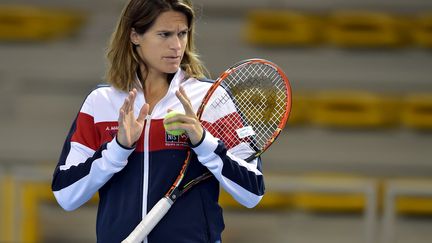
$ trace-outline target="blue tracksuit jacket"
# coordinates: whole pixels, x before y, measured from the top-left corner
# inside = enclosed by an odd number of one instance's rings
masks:
[[[189,147],[186,135],[177,136],[167,135],[163,127],[163,119],[168,109],[183,111],[183,107],[174,92],[182,85],[191,100],[193,106],[196,111],[204,95],[210,86],[211,82],[185,77],[185,72],[179,69],[171,81],[167,94],[154,108],[151,115],[146,118],[144,131],[133,149],[124,148],[118,144],[115,138],[118,128],[117,122],[120,108],[127,96],[126,92],[119,91],[109,86],[101,86],[91,92],[85,100],[68,134],[57,166],[53,175],[52,189],[59,204],[66,210],[74,210],[90,199],[95,193],[99,193],[99,202],[96,227],[97,241],[102,243],[121,242],[135,227],[158,200],[162,198],[176,178],[186,156],[186,152]],[[178,199],[167,214],[143,242],[198,242],[216,242],[220,240],[224,225],[221,208],[218,203],[219,185],[240,203],[248,207],[253,207],[260,201],[264,192],[264,185],[260,158],[248,163],[235,155],[243,153],[242,148],[229,148],[217,138],[217,131],[206,131],[204,138],[200,144],[193,148],[193,158],[184,183],[208,170],[215,176],[198,185]],[[141,92],[136,98],[134,111],[137,116],[146,99]],[[203,121],[204,128],[220,120],[212,116],[203,114]],[[227,106],[227,114],[236,111]]]

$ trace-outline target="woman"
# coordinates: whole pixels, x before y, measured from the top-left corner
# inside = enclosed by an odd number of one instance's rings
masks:
[[[194,114],[211,83],[203,79],[205,69],[197,57],[194,47],[194,13],[190,0],[131,0],[124,9],[112,38],[107,55],[110,64],[107,75],[108,86],[100,86],[89,94],[82,106],[70,130],[53,177],[52,188],[59,204],[66,210],[74,210],[86,202],[98,191],[100,198],[97,217],[97,242],[119,242],[127,236],[170,187],[179,172],[185,158],[187,149],[191,146],[194,154],[185,182],[210,169],[214,177],[199,185],[177,200],[168,213],[147,237],[146,242],[217,242],[221,240],[221,233],[224,228],[222,211],[218,204],[219,189],[220,185],[238,201],[248,207],[253,207],[261,200],[264,188],[259,159],[249,163],[235,157],[220,140],[205,130]],[[168,123],[181,122],[169,129],[185,129],[185,136],[168,136],[163,125],[164,117],[170,109],[185,112],[164,121]]]

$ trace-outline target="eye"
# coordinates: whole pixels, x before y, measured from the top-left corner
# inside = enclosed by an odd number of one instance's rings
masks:
[[[167,38],[171,36],[171,33],[169,32],[162,32],[158,33],[159,36],[163,38]]]
[[[186,35],[187,37],[188,31],[186,30],[184,31],[182,31],[178,33],[178,36],[181,38],[185,37]]]

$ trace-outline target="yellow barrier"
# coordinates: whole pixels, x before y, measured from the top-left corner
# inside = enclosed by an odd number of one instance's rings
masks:
[[[299,209],[318,212],[360,212],[366,209],[368,203],[368,198],[374,195],[366,194],[364,188],[370,186],[370,180],[367,178],[337,174],[315,174],[317,173],[298,176],[283,175],[267,176],[266,185],[267,190],[261,202],[258,204],[257,209],[269,209],[273,210],[288,209]],[[219,201],[224,208],[237,209],[245,209],[237,202],[225,191],[221,190]],[[275,178],[279,179],[285,177],[284,184],[275,183]],[[378,183],[376,183],[376,189],[378,189]],[[340,184],[345,182],[345,185]]]
[[[40,233],[38,219],[39,218],[38,211],[38,207],[41,201],[51,201],[55,200],[50,188],[46,183],[40,183],[28,182],[21,185],[20,196],[21,200],[19,206],[22,217],[21,222],[21,226],[19,232],[20,239],[24,242],[32,243],[33,242],[40,242]]]
[[[328,25],[325,31],[327,32],[326,36],[329,43],[337,46],[346,47],[397,47],[407,43],[408,42],[407,35],[403,33],[404,31],[403,26],[397,18],[387,13],[360,11],[337,11],[332,13],[328,17]]]
[[[0,220],[0,242],[24,242],[29,243],[38,242],[42,242],[39,225],[40,213],[39,206],[43,203],[56,203],[53,193],[52,194],[50,183],[45,180],[45,177],[40,178],[38,177],[32,178],[24,176],[17,176],[7,175],[2,178],[0,186],[0,191],[2,199],[0,210],[1,215]],[[98,199],[97,195],[91,199],[89,203],[96,203]],[[39,174],[35,169],[34,174]]]
[[[296,207],[307,211],[324,212],[358,212],[362,211],[365,207],[366,201],[364,196],[359,193],[347,194],[325,193],[320,193],[300,192],[295,195],[294,203]]]
[[[387,180],[385,184],[383,222],[383,242],[386,243],[395,242],[397,232],[396,228],[398,213],[424,214],[428,214],[432,213],[432,181],[429,177],[424,179],[418,178],[402,178],[396,179]]]
[[[306,191],[299,191],[294,194],[294,206],[302,210],[318,212],[361,212],[366,208],[367,200],[364,192],[356,191],[348,192],[350,191],[336,192],[314,190],[310,191],[304,190]],[[337,173],[308,173],[303,175],[303,178],[310,183],[320,184],[332,182],[346,181],[348,183],[359,181],[368,179],[354,175],[348,175]]]
[[[292,195],[287,193],[275,192],[266,192],[264,196],[260,202],[256,207],[256,209],[270,210],[274,210],[288,208],[292,206]],[[240,204],[232,198],[233,197],[223,190],[221,190],[219,200],[220,205],[225,208],[232,209],[245,209],[245,207]]]
[[[0,218],[0,242],[13,242],[14,222],[14,204],[13,181],[9,174],[2,177],[4,178],[0,178],[0,214],[2,215]]]
[[[20,193],[20,198],[19,209],[21,217],[19,221],[20,225],[18,235],[19,235],[19,239],[26,243],[41,242],[41,238],[39,225],[39,207],[41,203],[47,202],[56,203],[54,196],[51,190],[50,184],[46,182],[22,182],[18,190]],[[88,203],[95,203],[99,200],[96,194]]]
[[[403,15],[387,12],[360,10],[339,10],[318,15],[311,12],[301,11],[270,9],[265,10],[252,10],[246,16],[246,26],[244,34],[244,40],[249,43],[256,45],[269,46],[315,46],[318,44],[328,44],[341,47],[352,48],[389,48],[400,47],[410,45],[415,45],[426,48],[432,48],[432,12],[421,12]]]
[[[310,118],[311,106],[311,95],[307,93],[303,92],[297,92],[293,94],[292,103],[292,107],[288,121],[289,125],[299,125],[304,124],[308,122]]]
[[[401,117],[402,124],[408,127],[421,130],[428,130],[432,129],[432,93],[420,93],[414,94],[414,93],[405,96],[403,104],[402,113],[402,119]]]
[[[420,197],[422,196],[412,197],[402,196],[398,198],[397,198],[395,203],[396,205],[396,209],[397,213],[402,214],[426,215],[432,215],[432,197]]]
[[[85,20],[85,16],[83,12],[63,9],[56,9],[44,8],[28,5],[0,5],[0,40],[7,41],[41,41],[55,39],[69,36],[77,32],[84,22]]]
[[[323,91],[315,94],[313,102],[313,109],[311,117],[311,122],[317,125],[332,127],[359,128],[376,128],[392,126],[397,124],[398,118],[397,101],[389,96],[375,94],[370,92],[352,91]]]
[[[421,47],[430,48],[432,48],[432,12],[428,12],[430,13],[421,13],[417,15],[414,19],[412,26],[412,38],[413,36],[414,43]]]
[[[316,44],[322,39],[318,34],[319,22],[316,17],[299,12],[287,11],[256,10],[250,12],[247,16],[247,23],[245,37],[246,41],[252,44],[269,45],[295,45],[300,46]]]

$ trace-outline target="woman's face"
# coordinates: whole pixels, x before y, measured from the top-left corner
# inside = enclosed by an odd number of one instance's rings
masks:
[[[151,28],[141,35],[132,30],[131,35],[131,40],[137,47],[137,52],[148,68],[147,74],[163,75],[169,73],[174,73],[179,69],[188,40],[188,27],[187,18],[183,13],[174,11],[168,11],[160,14]]]

